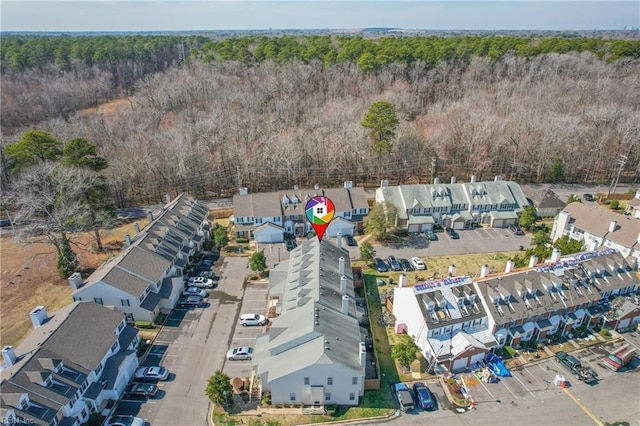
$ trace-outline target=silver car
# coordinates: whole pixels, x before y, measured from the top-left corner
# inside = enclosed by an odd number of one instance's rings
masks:
[[[253,348],[251,347],[237,347],[229,349],[226,355],[227,360],[252,360]]]

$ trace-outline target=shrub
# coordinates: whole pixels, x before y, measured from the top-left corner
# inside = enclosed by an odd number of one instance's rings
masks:
[[[600,334],[604,337],[609,337],[611,334],[609,330],[605,328],[603,328],[600,330]]]
[[[271,403],[271,395],[269,392],[265,392],[261,400],[261,403],[264,405],[270,405]]]
[[[611,209],[616,210],[619,208],[619,201],[617,200],[612,200],[609,205]]]
[[[150,321],[135,321],[134,324],[135,327],[142,329],[151,329],[155,328],[155,325]]]
[[[247,238],[238,238],[237,237],[236,242],[240,244],[244,243],[248,243],[249,242]]]

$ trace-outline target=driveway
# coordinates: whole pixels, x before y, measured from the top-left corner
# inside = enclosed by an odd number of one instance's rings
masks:
[[[208,378],[217,370],[222,370],[226,353],[233,329],[236,322],[244,292],[243,283],[244,279],[249,273],[247,257],[229,257],[220,259],[214,269],[220,277],[217,288],[211,290],[207,305],[203,308],[175,309],[163,329],[159,334],[143,365],[163,365],[172,372],[168,381],[159,383],[162,397],[142,402],[123,401],[116,408],[116,414],[133,414],[143,418],[152,425],[207,425],[207,415],[210,402],[204,392]]]

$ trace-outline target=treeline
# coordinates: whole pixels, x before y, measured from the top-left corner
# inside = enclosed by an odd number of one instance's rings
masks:
[[[590,52],[598,57],[609,61],[625,57],[640,58],[640,41],[634,40],[550,37],[546,38],[535,38],[508,36],[455,36],[447,37],[429,36],[368,38],[349,36],[285,36],[279,37],[255,36],[249,37],[228,38],[218,41],[208,41],[192,53],[206,61],[217,60],[232,60],[244,63],[254,63],[270,60],[280,63],[296,60],[304,62],[319,61],[325,65],[348,62],[355,62],[363,71],[371,71],[392,63],[410,64],[418,60],[432,67],[442,61],[468,61],[474,56],[485,57],[495,60],[507,54],[530,58],[541,54],[576,52]]]
[[[36,123],[42,120],[58,116],[66,117],[78,109],[94,106],[109,99],[129,95],[136,82],[144,76],[162,71],[181,62],[188,56],[191,49],[199,47],[206,39],[198,36],[100,36],[92,37],[58,36],[11,36],[2,36],[0,47],[0,61],[2,73],[2,105],[1,118],[3,132],[11,132],[16,127]]]

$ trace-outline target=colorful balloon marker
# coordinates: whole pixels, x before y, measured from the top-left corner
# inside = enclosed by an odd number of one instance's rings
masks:
[[[328,226],[334,216],[335,210],[334,204],[329,198],[321,196],[316,196],[307,201],[305,209],[307,218],[314,229],[319,240],[321,241]]]

